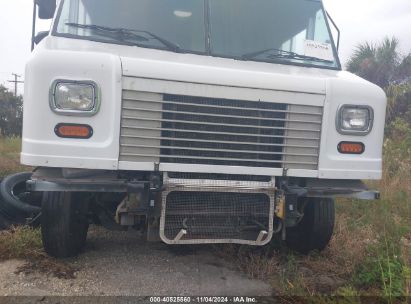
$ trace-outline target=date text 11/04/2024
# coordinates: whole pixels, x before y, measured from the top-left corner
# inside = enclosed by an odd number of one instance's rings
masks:
[[[150,297],[150,303],[259,303],[255,297],[247,297],[237,296],[235,297]]]

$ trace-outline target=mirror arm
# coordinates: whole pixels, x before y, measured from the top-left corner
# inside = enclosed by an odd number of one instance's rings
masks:
[[[38,33],[37,34],[34,38],[34,43],[37,45],[46,37],[49,35],[49,31],[42,31]]]
[[[328,17],[332,23],[334,27],[337,31],[338,35],[337,40],[337,51],[339,50],[340,40],[340,30],[328,12],[327,10],[326,13]]]
[[[36,25],[37,9],[37,5],[36,0],[33,0],[33,14],[32,29],[31,46],[31,51],[35,50],[34,49],[35,43],[34,41],[36,29]]]

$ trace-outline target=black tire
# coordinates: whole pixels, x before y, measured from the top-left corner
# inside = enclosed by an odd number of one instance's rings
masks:
[[[38,197],[38,193],[31,193],[26,191],[26,182],[31,178],[32,174],[31,172],[24,172],[11,175],[4,178],[0,184],[0,215],[11,223],[20,224],[26,223],[26,218],[35,217],[41,212],[40,204],[41,198]]]
[[[287,228],[286,233],[286,243],[289,248],[303,254],[307,254],[311,251],[316,250],[321,251],[326,248],[333,234],[335,219],[335,211],[334,200],[329,198],[309,198],[307,201],[304,211],[304,216],[301,222],[295,227]]]
[[[81,253],[85,246],[89,224],[87,216],[88,210],[88,200],[85,198],[85,194],[68,192],[45,192],[43,195],[42,207],[41,228],[43,244],[45,251],[51,256],[58,258],[72,257]]]

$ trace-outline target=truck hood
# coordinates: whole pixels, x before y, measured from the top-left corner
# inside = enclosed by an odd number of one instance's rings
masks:
[[[350,73],[342,71],[317,68],[258,62],[245,61],[191,54],[183,54],[166,51],[151,49],[102,43],[83,40],[49,36],[44,42],[43,47],[48,49],[77,52],[102,53],[119,56],[122,64],[122,72],[123,76],[151,79],[158,79],[172,81],[257,89],[262,89],[295,92],[326,95],[327,91],[327,80],[347,82],[370,86],[368,82]]]
[[[121,58],[124,76],[154,79],[222,86],[297,92],[316,94],[326,94],[326,82],[328,78],[342,77],[347,73],[339,71],[305,67],[238,60],[190,54],[178,54],[164,51],[144,49],[134,49],[133,52],[129,51],[126,53],[119,54]]]

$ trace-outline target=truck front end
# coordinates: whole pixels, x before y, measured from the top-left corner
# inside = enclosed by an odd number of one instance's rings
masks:
[[[305,252],[325,248],[331,236],[334,220],[334,197],[341,195],[374,200],[379,194],[366,189],[360,180],[381,178],[386,96],[380,88],[341,69],[325,11],[321,1],[299,0],[62,0],[58,3],[51,32],[35,49],[26,69],[22,163],[38,167],[28,184],[31,190],[43,192],[42,232],[46,251],[55,256],[76,255],[83,247],[89,222],[112,228],[131,227],[147,232],[149,240],[160,239],[169,244],[231,243],[262,245],[269,243],[275,234],[280,234],[292,248]]]

